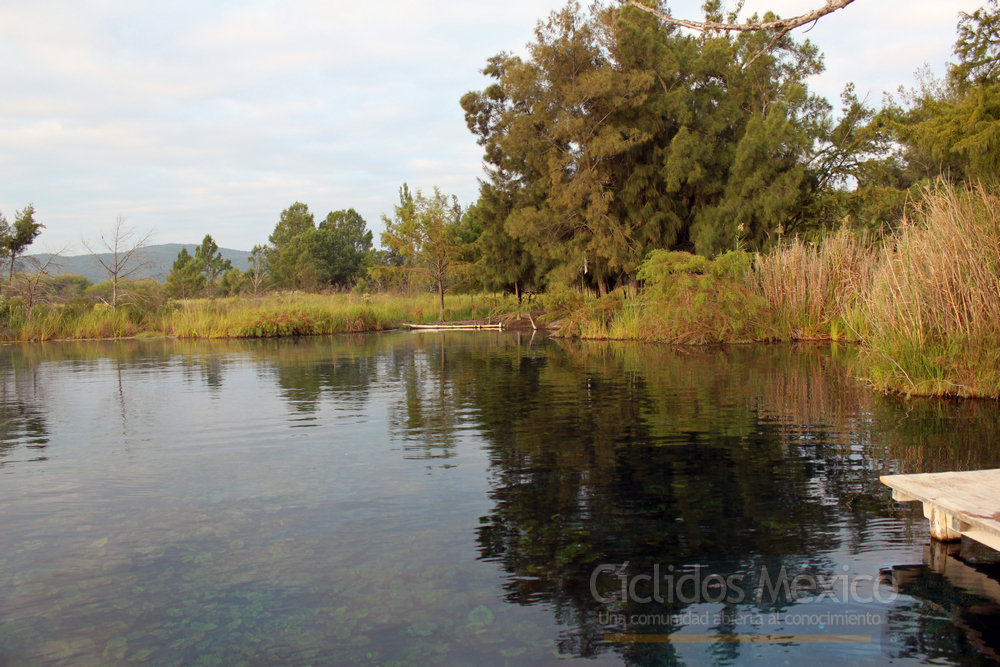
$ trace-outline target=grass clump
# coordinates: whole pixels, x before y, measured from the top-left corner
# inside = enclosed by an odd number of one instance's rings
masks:
[[[853,234],[850,230],[842,229],[823,239],[819,244],[806,242],[798,238],[781,243],[768,254],[755,254],[752,270],[745,272],[746,279],[756,294],[765,300],[771,310],[772,324],[779,338],[793,340],[822,339],[858,341],[866,329],[862,313],[862,305],[871,288],[879,254],[868,237]]]

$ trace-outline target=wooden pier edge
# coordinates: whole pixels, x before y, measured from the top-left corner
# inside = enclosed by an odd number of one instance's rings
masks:
[[[445,323],[439,324],[416,324],[404,323],[405,326],[412,330],[440,331],[457,330],[488,330],[499,331],[504,329],[502,323],[490,324],[449,324]]]
[[[947,542],[960,540],[963,536],[1000,551],[1000,469],[970,471],[881,476],[880,480],[893,490],[893,499],[902,502],[922,502],[924,515],[930,520],[930,532],[934,539]]]

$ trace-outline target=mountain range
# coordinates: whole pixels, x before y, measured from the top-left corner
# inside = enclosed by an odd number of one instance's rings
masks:
[[[161,282],[165,279],[182,248],[186,248],[192,256],[200,244],[156,244],[143,248],[141,261],[150,263],[147,268],[129,277],[137,279],[151,277]],[[67,256],[55,258],[48,270],[50,275],[67,274],[81,274],[95,283],[108,279],[108,275],[92,254]],[[224,248],[219,248],[222,257],[231,261],[234,268],[246,270],[251,252]],[[43,253],[30,256],[43,264],[50,258],[50,254]],[[99,253],[99,257],[109,264],[112,257],[110,253]]]

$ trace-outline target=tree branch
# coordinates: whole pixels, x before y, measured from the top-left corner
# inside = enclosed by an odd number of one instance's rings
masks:
[[[816,20],[848,5],[855,0],[826,0],[823,7],[792,18],[763,22],[748,22],[743,24],[708,21],[691,21],[672,17],[655,9],[641,4],[635,0],[627,0],[625,4],[633,6],[643,11],[650,13],[667,22],[699,31],[730,31],[747,32],[763,30],[780,30],[786,32]]]
[[[765,53],[775,46],[779,40],[787,34],[791,29],[780,29],[775,36],[767,46],[752,57],[741,67],[742,71],[746,71],[753,63]],[[854,0],[846,0],[849,2]]]

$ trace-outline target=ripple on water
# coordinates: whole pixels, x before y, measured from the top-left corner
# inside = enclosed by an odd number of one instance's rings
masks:
[[[975,664],[985,657],[996,609],[923,564],[927,525],[918,508],[893,502],[877,479],[883,472],[947,466],[1000,467],[988,419],[959,407],[888,402],[853,382],[844,359],[815,348],[781,346],[698,350],[537,340],[530,345],[513,335],[406,335],[274,341],[173,341],[18,348],[1,369],[3,425],[0,429],[0,655],[11,664],[442,664],[551,664],[558,659],[610,664],[883,663]],[[895,567],[910,574],[907,591],[891,602],[746,600],[728,605],[697,601],[600,603],[597,598],[621,592],[621,576],[641,598],[655,565],[661,573],[744,576],[753,591],[764,569],[827,578],[846,574],[872,578]],[[869,644],[622,644],[604,640],[608,613],[628,611],[618,629],[630,633],[832,632],[827,614],[874,615],[886,622],[839,629],[848,634],[871,633]],[[691,622],[691,612],[764,614],[762,624],[720,629]],[[988,581],[1000,581],[985,556],[962,556]],[[621,568],[592,577],[602,563]]]

